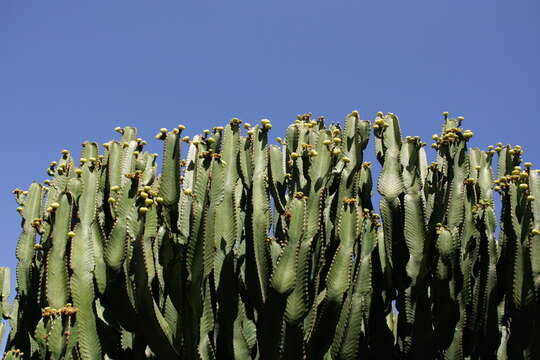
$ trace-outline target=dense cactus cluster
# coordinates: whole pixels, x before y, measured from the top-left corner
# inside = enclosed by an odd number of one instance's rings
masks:
[[[4,359],[334,359],[531,359],[540,357],[540,174],[522,161],[522,148],[499,144],[487,151],[466,147],[473,134],[461,128],[462,118],[452,119],[445,112],[442,134],[433,136],[436,160],[429,166],[423,142],[417,137],[402,137],[396,115],[378,113],[373,123],[353,112],[347,116],[344,127],[302,114],[287,130],[279,146],[269,144],[270,121],[265,120],[253,127],[238,120],[191,138],[182,135],[183,125],[170,131],[162,128],[156,137],[165,144],[159,173],[155,154],[147,153],[134,128],[116,128],[122,138],[104,144],[101,154],[96,143],[84,142],[81,157],[76,163],[68,150],[47,170],[52,179],[15,192],[22,220],[22,231],[17,247],[16,296],[11,308],[6,301],[9,290],[9,271],[0,268],[1,314],[11,325]],[[377,183],[380,215],[373,209],[371,164],[362,157],[373,131],[377,159],[383,167]],[[189,143],[186,159],[180,159],[181,141]],[[500,197],[500,217],[495,214],[494,193]],[[495,155],[499,159],[495,176],[491,166]]]

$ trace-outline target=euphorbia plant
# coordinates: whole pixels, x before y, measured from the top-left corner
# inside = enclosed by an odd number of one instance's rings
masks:
[[[461,129],[462,118],[452,119],[445,112],[442,133],[433,136],[436,161],[428,165],[424,144],[418,137],[403,137],[396,115],[378,113],[373,123],[353,112],[347,116],[344,127],[305,115],[299,116],[276,146],[268,143],[271,122],[265,120],[253,127],[235,120],[191,138],[182,135],[183,125],[170,131],[162,128],[156,137],[165,145],[159,174],[155,154],[146,153],[134,127],[116,128],[122,138],[102,145],[85,141],[80,159],[76,162],[67,150],[49,168],[50,179],[43,185],[33,182],[27,191],[14,190],[22,218],[22,232],[17,246],[16,297],[10,309],[6,301],[10,274],[2,268],[2,314],[11,324],[5,358],[58,359],[139,359],[349,359],[372,358],[451,359],[540,358],[540,292],[540,174],[527,163],[522,164],[522,148],[499,144],[487,151],[467,147],[474,133]],[[362,157],[373,132],[376,156],[383,168],[377,182],[380,215],[373,209],[371,164]],[[185,160],[180,157],[181,141],[190,144]],[[501,208],[498,225],[494,205],[496,192]],[[496,155],[498,164],[494,175],[491,162]]]

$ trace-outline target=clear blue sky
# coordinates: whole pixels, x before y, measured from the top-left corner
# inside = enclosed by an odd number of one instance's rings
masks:
[[[138,0],[90,1],[2,0],[0,4],[0,120],[2,124],[0,192],[1,244],[0,265],[15,266],[15,250],[20,220],[10,191],[16,187],[27,187],[32,180],[45,180],[47,163],[57,159],[62,148],[78,150],[82,141],[93,140],[103,143],[117,135],[111,130],[116,126],[132,125],[140,129],[141,136],[150,140],[150,151],[160,151],[153,136],[159,128],[187,124],[187,135],[225,123],[233,116],[252,123],[266,117],[273,121],[272,136],[282,136],[286,126],[299,113],[310,112],[340,121],[352,110],[357,109],[364,119],[372,119],[378,110],[399,115],[405,134],[421,136],[428,144],[432,134],[440,129],[441,111],[465,116],[464,126],[476,132],[472,144],[483,148],[498,141],[521,145],[526,149],[525,158],[540,165],[540,149],[538,145],[540,80],[540,6],[537,0],[367,1],[207,1],[142,1]]]

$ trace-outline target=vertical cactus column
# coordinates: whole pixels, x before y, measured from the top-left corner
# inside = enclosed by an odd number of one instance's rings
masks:
[[[0,321],[0,339],[3,339],[4,337],[6,326],[5,319],[9,319],[11,311],[10,310],[9,298],[10,294],[10,269],[5,267],[0,267],[0,315],[2,318]]]

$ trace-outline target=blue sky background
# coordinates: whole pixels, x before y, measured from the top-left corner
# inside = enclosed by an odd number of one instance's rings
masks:
[[[377,111],[395,112],[400,118],[405,134],[421,136],[428,143],[432,134],[440,129],[442,111],[465,116],[464,126],[476,132],[472,144],[483,148],[498,141],[522,145],[525,149],[525,158],[540,165],[540,149],[538,145],[540,80],[540,5],[537,0],[369,1],[243,1],[146,1],[134,0],[96,1],[74,1],[2,0],[0,4],[0,119],[2,126],[0,150],[3,159],[0,180],[0,266],[15,266],[15,249],[20,223],[11,191],[14,187],[27,187],[32,180],[44,181],[48,162],[57,159],[62,148],[78,150],[82,141],[93,140],[102,143],[114,137],[113,127],[129,125],[139,127],[141,137],[148,139],[150,151],[161,151],[153,136],[159,128],[186,124],[188,136],[224,123],[234,116],[252,123],[265,117],[273,120],[272,136],[282,136],[286,127],[300,113],[309,112],[339,121],[356,108],[364,119],[373,119]]]

